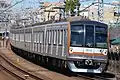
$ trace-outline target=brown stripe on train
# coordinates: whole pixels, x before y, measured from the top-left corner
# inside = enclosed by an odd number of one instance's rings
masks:
[[[90,56],[106,56],[104,54],[98,53],[91,53],[79,52],[73,52],[70,54],[77,54]]]

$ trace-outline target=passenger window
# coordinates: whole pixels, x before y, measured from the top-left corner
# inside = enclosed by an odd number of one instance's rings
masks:
[[[28,42],[28,39],[27,41],[28,37],[28,33],[26,33],[25,36],[25,42]]]
[[[29,35],[29,39],[31,43],[31,36],[32,36],[30,32]]]
[[[40,32],[40,43],[43,43],[44,37],[44,32]]]
[[[19,41],[19,36],[20,35],[16,34],[16,41]]]
[[[15,40],[15,34],[13,34],[13,40]]]
[[[49,45],[51,42],[51,31],[49,31]]]
[[[35,43],[36,41],[36,33],[34,33],[34,39],[33,37]]]
[[[49,32],[47,30],[46,35],[46,44],[48,44],[48,43],[49,35],[48,37]]]
[[[42,43],[42,33],[40,31],[40,43]]]
[[[58,36],[59,31],[57,29],[56,31],[56,44],[58,44],[58,42],[59,34]]]
[[[55,29],[54,34],[54,44],[56,44],[56,39],[57,41],[56,37],[57,39],[57,31]]]
[[[63,42],[63,30],[59,30],[59,37],[60,35],[59,40],[59,44],[62,44]]]
[[[51,43],[52,45],[54,42],[54,31],[52,31]]]
[[[36,38],[38,44],[39,42],[39,33],[37,33],[37,40]]]
[[[20,34],[20,41],[24,41],[24,34]]]

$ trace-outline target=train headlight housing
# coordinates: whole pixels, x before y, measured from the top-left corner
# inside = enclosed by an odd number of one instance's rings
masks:
[[[69,53],[73,53],[73,48],[70,48],[69,51]]]
[[[107,55],[107,51],[106,51],[102,53],[105,55]]]
[[[107,55],[107,51],[106,51],[102,49],[100,50],[101,54]]]

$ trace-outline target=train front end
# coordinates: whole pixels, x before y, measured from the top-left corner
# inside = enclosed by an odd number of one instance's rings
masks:
[[[71,22],[69,27],[69,31],[68,36],[69,34],[68,45],[68,57],[67,55],[68,62],[68,66],[71,71],[75,72],[79,72],[94,73],[101,73],[105,70],[108,59],[107,57],[108,45],[107,37],[108,27],[107,25],[99,22],[93,21],[89,21],[89,20],[87,21],[75,21]]]

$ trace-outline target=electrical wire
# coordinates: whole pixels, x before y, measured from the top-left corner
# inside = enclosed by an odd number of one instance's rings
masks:
[[[20,0],[22,1],[19,1],[14,4],[8,8],[4,10],[0,13],[1,14],[5,12],[13,7],[18,4],[24,1],[25,0]]]

